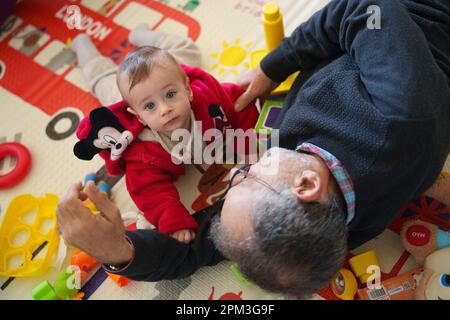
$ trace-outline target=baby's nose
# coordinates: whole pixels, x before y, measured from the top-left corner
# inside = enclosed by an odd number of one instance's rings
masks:
[[[172,111],[172,107],[168,104],[165,104],[161,106],[161,113],[163,116],[171,112]]]

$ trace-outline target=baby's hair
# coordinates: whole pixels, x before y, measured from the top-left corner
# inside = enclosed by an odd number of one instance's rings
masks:
[[[118,71],[118,75],[124,74],[128,77],[129,83],[129,92],[137,84],[144,79],[148,77],[151,72],[153,65],[160,64],[165,60],[176,65],[183,79],[187,79],[185,74],[176,60],[169,52],[163,49],[151,46],[142,46],[130,52],[124,59],[119,66]]]

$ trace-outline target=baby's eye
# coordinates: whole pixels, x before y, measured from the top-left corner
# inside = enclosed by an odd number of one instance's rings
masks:
[[[168,91],[166,94],[166,98],[170,99],[174,97],[176,94],[176,92],[174,91]]]
[[[151,102],[150,102],[146,104],[144,108],[145,109],[151,110],[155,107],[155,103]]]

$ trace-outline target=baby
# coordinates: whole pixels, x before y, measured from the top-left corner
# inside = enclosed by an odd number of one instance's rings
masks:
[[[143,125],[147,126],[153,131],[170,138],[173,131],[181,128],[190,130],[191,124],[191,103],[193,99],[193,92],[189,84],[189,79],[175,59],[168,52],[155,47],[145,46],[139,48],[127,55],[119,67],[117,78],[118,86],[123,99],[128,105],[127,111],[136,116]]]
[[[195,238],[195,232],[199,226],[181,202],[174,182],[184,171],[183,161],[193,153],[194,137],[201,137],[207,129],[217,129],[221,132],[228,128],[253,129],[258,117],[258,111],[254,105],[237,114],[234,110],[234,103],[243,91],[240,87],[229,83],[220,84],[215,78],[198,68],[180,64],[167,50],[151,46],[142,46],[128,54],[121,63],[117,72],[117,85],[123,100],[108,107],[123,128],[120,132],[131,132],[135,138],[131,143],[129,138],[125,143],[121,143],[121,153],[113,157],[109,148],[96,145],[106,163],[106,168],[109,174],[125,174],[127,188],[133,200],[149,222],[161,232],[169,234],[180,242],[188,243]],[[176,129],[184,129],[190,134],[190,139],[186,146],[185,153],[179,158],[180,162],[174,161],[173,150],[178,143],[170,138]],[[95,110],[91,114],[91,120],[87,117],[81,122],[77,132],[78,137],[82,140],[92,136],[93,120],[92,114]],[[203,143],[203,147],[209,143]]]

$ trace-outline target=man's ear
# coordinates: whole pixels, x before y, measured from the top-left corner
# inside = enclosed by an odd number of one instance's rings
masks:
[[[294,181],[294,185],[291,189],[294,194],[301,200],[304,202],[317,202],[321,200],[324,187],[323,182],[319,174],[314,171],[310,170],[304,170],[301,174],[295,177]]]

